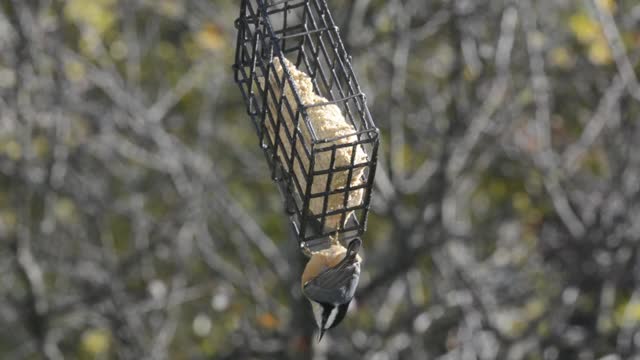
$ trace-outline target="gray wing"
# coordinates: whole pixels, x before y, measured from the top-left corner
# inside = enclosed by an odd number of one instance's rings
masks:
[[[358,284],[360,269],[360,263],[355,263],[340,267],[327,269],[318,276],[303,286],[303,291],[307,297],[317,302],[331,304],[343,304],[349,302],[353,297]]]

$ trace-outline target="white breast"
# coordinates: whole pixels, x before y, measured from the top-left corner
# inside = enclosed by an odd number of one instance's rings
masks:
[[[322,324],[322,317],[323,307],[319,304],[315,302],[311,301],[311,302],[314,318],[318,327],[321,328]]]

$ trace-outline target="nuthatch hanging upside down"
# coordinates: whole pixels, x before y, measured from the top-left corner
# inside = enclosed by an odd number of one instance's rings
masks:
[[[341,245],[332,245],[329,249],[313,253],[311,258],[307,264],[302,276],[302,292],[311,302],[315,319],[320,331],[319,341],[321,340],[326,330],[337,326],[344,318],[357,287],[360,275],[360,267],[361,259],[358,254],[361,244],[360,238],[355,238],[348,245],[347,250]]]

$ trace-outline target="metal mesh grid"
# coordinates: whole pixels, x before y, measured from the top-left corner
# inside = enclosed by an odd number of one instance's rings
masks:
[[[336,27],[324,0],[271,1],[265,0],[242,0],[240,16],[236,21],[238,32],[235,65],[235,80],[240,88],[275,180],[281,190],[297,236],[302,245],[313,251],[329,247],[331,237],[346,241],[364,233],[375,172],[379,134],[371,118],[364,95],[360,89]],[[335,105],[339,110],[349,131],[328,136],[313,119],[316,109],[335,109]],[[324,99],[314,103],[302,102],[300,86],[291,75],[297,70],[302,71],[312,80],[313,92]],[[296,69],[287,67],[285,57]]]

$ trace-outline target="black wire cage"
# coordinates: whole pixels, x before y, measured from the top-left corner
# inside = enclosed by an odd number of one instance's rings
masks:
[[[346,52],[325,0],[242,0],[240,16],[235,22],[238,32],[234,72],[249,114],[255,126],[274,179],[284,197],[286,208],[301,246],[311,251],[321,250],[331,245],[333,239],[347,241],[362,234],[365,230],[376,165],[379,133],[370,116],[365,97],[357,81]]]

